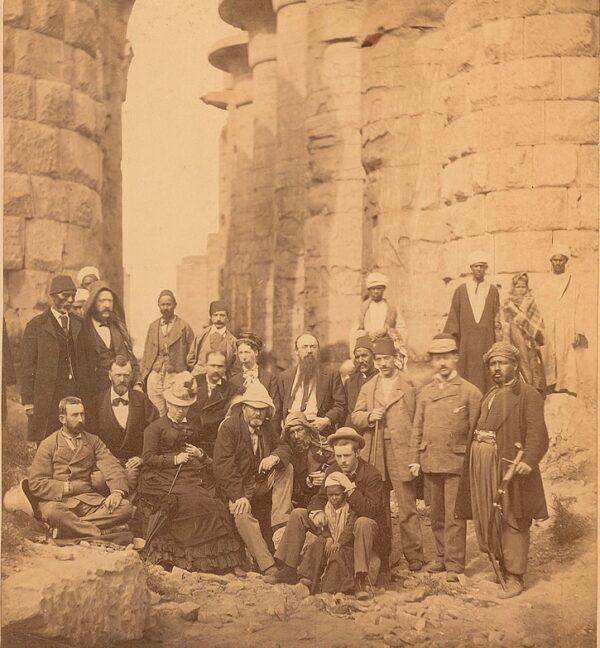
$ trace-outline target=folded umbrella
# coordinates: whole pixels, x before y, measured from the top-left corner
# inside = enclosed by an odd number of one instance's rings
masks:
[[[179,464],[175,476],[167,494],[163,497],[157,509],[149,515],[146,529],[144,550],[148,550],[153,540],[164,525],[173,509],[176,504],[170,497],[173,488],[178,477],[183,464]]]

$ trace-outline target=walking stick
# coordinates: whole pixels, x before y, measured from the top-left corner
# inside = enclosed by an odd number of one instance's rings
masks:
[[[379,434],[379,421],[375,421],[375,432],[374,430],[371,446],[369,450],[368,461],[371,465],[376,466],[377,446]]]
[[[506,590],[506,581],[502,572],[504,567],[504,558],[501,543],[501,520],[504,516],[502,504],[502,500],[507,491],[508,486],[514,475],[516,466],[522,459],[524,453],[522,444],[517,442],[515,446],[517,449],[517,453],[513,461],[503,458],[501,460],[509,464],[509,466],[505,473],[494,498],[488,524],[487,543],[487,553],[495,573],[501,585],[503,590]],[[499,561],[495,558],[493,549],[491,545],[491,541],[494,530],[496,531],[499,554]]]

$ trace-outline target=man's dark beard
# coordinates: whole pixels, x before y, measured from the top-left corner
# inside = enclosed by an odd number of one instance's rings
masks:
[[[299,360],[299,374],[301,379],[307,378],[308,379],[316,377],[318,369],[319,364],[317,359],[311,356],[309,356]]]
[[[72,426],[67,426],[67,430],[70,432],[75,433],[83,432],[85,429],[85,427],[83,422],[79,422]]]
[[[108,318],[104,315],[100,314],[100,312],[94,307],[92,311],[92,316],[95,320],[99,322],[103,322],[116,323],[117,317],[114,311],[109,311]]]

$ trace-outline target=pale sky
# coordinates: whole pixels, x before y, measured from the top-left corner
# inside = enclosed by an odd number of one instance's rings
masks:
[[[219,19],[216,2],[197,0],[136,0],[129,23],[128,36],[134,55],[129,71],[127,99],[123,107],[123,221],[124,265],[131,278],[131,296],[129,329],[136,340],[136,347],[143,343],[148,324],[159,315],[156,305],[157,295],[162,288],[175,289],[175,269],[183,256],[204,254],[208,232],[216,231],[218,211],[218,137],[225,120],[225,112],[204,104],[199,97],[207,92],[223,88],[223,73],[208,64],[207,54],[212,44],[236,30]]]

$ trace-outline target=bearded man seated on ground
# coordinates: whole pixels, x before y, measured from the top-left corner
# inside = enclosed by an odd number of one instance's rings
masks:
[[[290,412],[285,421],[282,439],[289,447],[291,451],[291,460],[294,470],[294,478],[292,496],[292,502],[294,507],[306,508],[311,498],[318,493],[324,482],[326,469],[335,463],[334,454],[327,443],[314,429],[303,412]]]
[[[107,534],[130,519],[133,507],[126,498],[128,491],[127,477],[123,468],[99,437],[85,431],[85,416],[83,403],[78,397],[65,397],[59,403],[59,419],[62,427],[41,442],[32,463],[28,484],[31,495],[36,498],[42,519],[52,528],[52,537],[58,538],[97,537],[104,536],[109,539]],[[104,475],[110,494],[106,497],[93,490],[91,475],[96,466]],[[121,526],[110,540],[128,545],[134,536]]]

